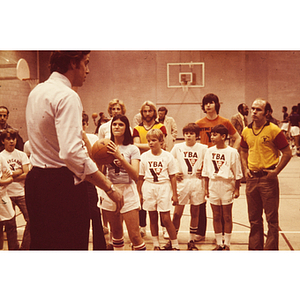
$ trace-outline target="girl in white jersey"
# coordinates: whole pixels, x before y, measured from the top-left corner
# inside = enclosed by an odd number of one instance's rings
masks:
[[[139,172],[140,153],[138,148],[133,145],[133,139],[130,131],[130,127],[128,119],[126,116],[118,114],[113,117],[111,124],[111,141],[108,145],[108,153],[114,155],[115,159],[113,163],[107,166],[107,175],[111,182],[121,190],[124,198],[124,205],[119,213],[115,213],[116,208],[114,202],[107,197],[101,199],[100,205],[111,227],[114,250],[123,250],[124,246],[123,225],[122,227],[123,220],[125,221],[129,236],[131,242],[134,250],[146,250],[145,244],[140,234],[139,227],[139,217],[140,201],[135,181],[137,181]]]

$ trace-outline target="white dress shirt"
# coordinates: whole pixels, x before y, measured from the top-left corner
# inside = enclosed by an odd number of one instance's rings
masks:
[[[47,168],[55,168],[66,167],[75,174],[76,184],[85,179],[85,176],[96,172],[98,169],[95,163],[87,156],[83,146],[82,137],[82,113],[83,109],[81,101],[78,94],[71,88],[71,84],[67,77],[57,72],[53,72],[47,81],[36,86],[29,95],[26,110],[26,120],[29,140],[32,149],[31,162],[34,167]]]

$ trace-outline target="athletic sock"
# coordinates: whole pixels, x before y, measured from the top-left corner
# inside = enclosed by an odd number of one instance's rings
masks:
[[[143,243],[137,246],[133,246],[133,249],[136,250],[146,250],[146,246],[144,241]]]
[[[224,244],[228,246],[230,246],[231,238],[231,233],[225,233],[225,239]]]
[[[176,238],[175,240],[171,240],[172,249],[173,248],[179,249],[179,246],[178,241]]]
[[[222,233],[215,233],[215,236],[217,245],[222,245],[223,244],[222,241]]]
[[[123,237],[119,239],[112,238],[114,250],[124,250],[124,237]]]
[[[196,237],[198,227],[190,227],[190,241],[193,240],[194,242],[195,239],[195,235]]]
[[[156,246],[159,247],[160,246],[159,243],[159,237],[157,236],[152,236],[153,246],[156,247]]]

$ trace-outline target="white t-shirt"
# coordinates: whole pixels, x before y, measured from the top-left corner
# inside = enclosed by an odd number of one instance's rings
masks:
[[[203,163],[206,150],[207,150],[208,146],[203,144],[197,143],[196,142],[194,146],[190,147],[189,145],[188,147],[184,141],[183,143],[175,144],[172,150],[171,149],[171,154],[173,155],[176,160],[179,171],[180,172],[187,176],[195,177],[196,176],[196,172],[197,170],[202,168]]]
[[[173,175],[178,173],[178,169],[176,165],[175,159],[172,154],[164,150],[163,149],[161,155],[153,155],[149,149],[148,151],[142,154],[141,157],[140,171],[139,174],[140,176],[144,176],[144,180],[151,182],[162,183],[160,182],[165,182],[170,180],[169,175]]]
[[[223,178],[226,179],[233,179],[237,180],[242,179],[243,175],[241,167],[241,163],[239,154],[237,150],[229,146],[223,149],[219,149],[215,146],[214,146],[207,149],[204,160],[204,164],[202,174],[203,177],[208,177],[211,179]]]
[[[113,163],[108,165],[107,166],[107,175],[110,181],[115,184],[120,184],[118,183],[124,184],[128,184],[133,182],[133,181],[128,174],[126,170],[122,167],[118,167]],[[131,163],[131,161],[135,159],[140,160],[140,152],[137,146],[130,144],[128,145],[121,145],[120,144],[119,149],[122,154],[127,162]]]
[[[103,124],[99,127],[98,138],[101,139],[105,139],[103,138],[110,139],[111,135],[110,131],[111,125],[112,120],[109,121]]]
[[[14,151],[10,152],[3,150],[0,155],[5,159],[8,164],[10,168],[10,170],[15,171],[22,168],[23,165],[27,165],[31,164],[26,153],[15,149]],[[25,192],[24,193],[25,180],[21,180],[23,181],[13,182],[7,186],[7,190],[8,194],[9,197],[13,197],[24,196]]]

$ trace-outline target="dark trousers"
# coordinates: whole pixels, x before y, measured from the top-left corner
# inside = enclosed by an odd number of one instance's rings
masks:
[[[43,169],[35,167],[27,174],[25,184],[25,194],[26,204],[30,220],[31,250],[88,250],[89,224],[89,209],[87,188],[84,182],[78,185],[74,185],[74,180],[72,172],[65,167],[56,169]]]
[[[197,232],[196,234],[198,235],[205,236],[206,234],[207,221],[206,208],[206,202],[205,202],[201,204],[200,203],[199,210],[198,227]]]
[[[278,250],[279,230],[279,220],[278,216],[279,202],[279,187],[278,178],[272,179],[273,180],[267,179],[265,175],[264,177],[255,177],[246,179],[246,193],[248,208],[248,215],[250,224],[249,247],[248,245],[249,250]],[[264,246],[264,239],[263,216],[263,211],[265,212],[266,220],[268,224],[268,230],[266,242]]]
[[[96,188],[94,185],[88,182],[84,182],[87,186],[89,201],[89,215],[92,222],[92,226],[93,246],[93,250],[106,250],[106,241],[104,235],[102,221],[100,209],[97,205],[98,201],[98,196]]]

